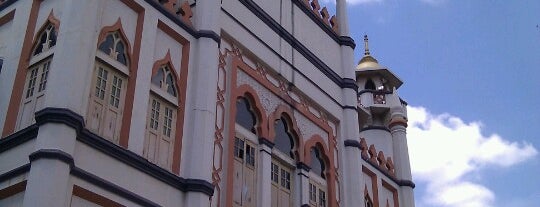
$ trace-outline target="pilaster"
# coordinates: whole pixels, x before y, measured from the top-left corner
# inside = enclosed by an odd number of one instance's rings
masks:
[[[306,165],[303,163],[299,163],[297,167],[297,170],[298,186],[300,189],[300,199],[295,199],[300,202],[296,203],[295,202],[295,206],[304,206],[307,204],[309,207],[309,174],[310,168]]]
[[[262,207],[270,207],[271,205],[271,166],[272,159],[271,156],[272,146],[264,144],[260,144],[259,153],[259,158],[258,173],[259,177],[257,185],[258,187],[258,195],[257,202],[258,200],[257,206]]]
[[[393,155],[396,178],[399,180],[412,181],[412,178],[410,164],[406,135],[407,120],[402,114],[398,114],[394,113],[391,120],[390,119],[389,127],[391,131],[393,141]],[[402,206],[414,206],[414,196],[413,189],[410,185],[405,185],[400,187],[400,202]]]
[[[23,207],[44,206],[68,206],[70,197],[72,188],[69,182],[70,178],[70,171],[73,164],[73,156],[76,139],[76,133],[75,129],[62,123],[47,123],[39,127],[35,150],[29,157],[31,165],[30,172],[28,173],[27,184],[24,196]]]
[[[204,180],[212,182],[212,171],[213,153],[214,141],[216,109],[216,93],[218,73],[218,52],[219,45],[213,37],[219,33],[219,25],[220,5],[219,1],[198,1],[194,14],[194,23],[195,29],[205,34],[196,40],[190,53],[190,73],[191,78],[188,87],[188,99],[189,103],[186,106],[186,118],[191,120],[186,121],[183,146],[190,146],[184,148],[182,153],[190,156],[182,156],[182,161],[181,174],[186,177]],[[198,192],[187,192],[184,206],[210,206],[209,196]]]

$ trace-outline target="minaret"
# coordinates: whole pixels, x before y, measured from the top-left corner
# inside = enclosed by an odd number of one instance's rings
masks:
[[[377,151],[382,151],[386,157],[390,157],[393,161],[395,172],[394,178],[398,181],[400,196],[400,206],[414,206],[413,187],[407,144],[406,135],[407,119],[406,104],[398,95],[397,90],[403,83],[400,79],[387,68],[383,66],[379,65],[378,61],[372,56],[369,50],[368,39],[367,34],[364,37],[364,55],[356,67],[356,82],[359,88],[358,98],[359,106],[359,118],[360,137],[364,138],[369,145],[373,144]]]

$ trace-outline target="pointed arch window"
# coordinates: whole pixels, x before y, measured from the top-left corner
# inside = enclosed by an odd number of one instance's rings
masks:
[[[34,123],[34,113],[43,108],[43,102],[47,85],[48,76],[50,69],[52,58],[53,50],[57,40],[57,29],[50,19],[55,20],[54,17],[50,16],[46,23],[42,27],[36,35],[29,61],[29,67],[26,73],[25,83],[19,110],[16,127],[17,129],[21,129]]]
[[[174,149],[177,136],[177,122],[179,102],[177,91],[178,91],[174,69],[170,63],[167,63],[160,66],[153,74],[151,80],[151,85],[147,115],[147,123],[146,128],[145,143],[143,152],[143,156],[150,161],[165,169],[170,170],[172,169],[172,165]]]
[[[122,37],[121,36],[119,31],[115,31],[107,34],[104,41],[99,45],[98,49],[108,55],[113,59],[123,64],[123,65],[127,65],[128,63],[128,58],[126,48],[127,50],[126,44]]]
[[[49,50],[56,45],[57,37],[57,33],[55,27],[52,23],[48,23],[44,28],[42,32],[36,37],[38,41],[34,47],[34,49],[32,55],[35,56],[43,52],[45,52]]]
[[[368,196],[370,195],[365,195],[364,202],[365,200],[365,205],[363,206],[368,207],[374,207],[373,203],[370,197]]]
[[[239,97],[236,102],[235,127],[234,147],[233,178],[233,198],[234,206],[256,206],[257,200],[257,170],[258,166],[257,159],[258,154],[256,148],[257,133],[255,127],[258,121],[255,115],[253,105],[248,97]]]
[[[89,130],[114,143],[119,145],[123,113],[124,111],[126,91],[129,78],[129,71],[127,67],[128,61],[128,48],[126,45],[126,41],[121,33],[121,28],[111,32],[101,31],[106,34],[103,40],[100,40],[96,49],[96,60],[92,77],[91,86],[89,97],[88,111],[86,119],[86,124]]]

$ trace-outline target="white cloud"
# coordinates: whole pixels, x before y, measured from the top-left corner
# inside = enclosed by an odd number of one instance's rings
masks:
[[[409,123],[408,134],[409,150],[414,180],[427,183],[426,194],[419,201],[431,205],[450,207],[477,206],[488,207],[495,201],[495,194],[489,189],[466,178],[466,175],[474,175],[479,173],[484,166],[507,167],[523,162],[535,156],[538,152],[531,144],[524,142],[519,143],[507,140],[496,134],[486,136],[481,133],[482,124],[478,122],[466,123],[459,118],[448,114],[434,115],[428,112],[424,107],[408,107]]]

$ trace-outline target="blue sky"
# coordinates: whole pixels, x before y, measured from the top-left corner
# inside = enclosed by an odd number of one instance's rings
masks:
[[[537,133],[540,126],[540,29],[540,0],[502,1],[454,0],[349,0],[349,16],[351,32],[358,46],[355,52],[356,62],[363,56],[362,35],[369,35],[371,54],[378,59],[380,64],[389,67],[406,83],[399,90],[400,94],[409,104],[409,146],[414,178],[416,183],[415,198],[417,207],[448,206],[469,206],[520,207],[538,206],[540,202],[540,154],[540,138]]]

